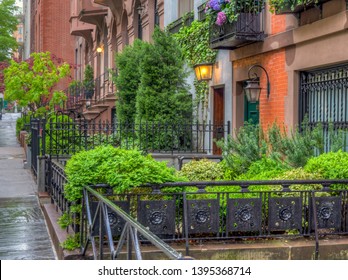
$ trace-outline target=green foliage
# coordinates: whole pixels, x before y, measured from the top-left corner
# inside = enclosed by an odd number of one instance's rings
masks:
[[[185,81],[187,74],[185,69],[181,51],[176,42],[170,34],[162,31],[158,28],[156,28],[153,35],[153,44],[148,44],[144,45],[143,57],[140,63],[141,82],[138,90],[136,102],[137,117],[137,121],[155,121],[173,123],[182,123],[190,119],[192,114],[191,110],[192,108],[191,99],[189,95],[189,88]]]
[[[63,63],[57,66],[53,61],[49,52],[44,53],[31,53],[32,64],[26,61],[20,62],[11,61],[9,67],[4,70],[5,78],[5,93],[6,97],[9,101],[13,101],[17,100],[21,106],[29,107],[31,111],[36,113],[36,115],[43,115],[49,109],[53,110],[55,105],[61,105],[66,98],[64,91],[54,91],[53,88],[60,80],[68,76],[70,72],[70,67],[67,63]]]
[[[87,98],[91,99],[94,93],[94,74],[93,69],[91,65],[87,64],[84,73],[84,78],[83,83],[84,91],[86,95],[86,99]]]
[[[70,235],[69,234],[67,238],[64,242],[60,243],[60,246],[64,249],[71,251],[76,249],[80,247],[80,234],[76,233],[78,234]]]
[[[192,67],[197,64],[210,62],[213,63],[216,61],[217,51],[210,48],[210,40],[209,36],[210,28],[210,23],[209,19],[202,21],[193,21],[190,26],[185,26],[181,27],[178,33],[174,34],[174,38],[176,39],[182,50],[183,55],[187,62],[190,67]],[[200,107],[202,111],[202,115],[206,120],[206,116],[204,116],[205,111],[208,105],[208,101],[207,94],[209,91],[209,86],[207,82],[199,82],[195,80],[194,84],[196,95],[194,102],[195,115],[198,116],[199,114],[198,110]]]
[[[17,117],[16,124],[16,135],[18,138],[20,131],[24,130],[28,130],[28,127],[26,127],[30,122],[30,115],[25,115],[25,116],[18,118]]]
[[[252,170],[248,171],[251,165],[265,157],[270,158],[269,162],[278,162],[277,164],[284,169],[304,167],[309,159],[317,155],[324,153],[324,145],[325,141],[329,141],[329,150],[334,151],[343,150],[345,135],[343,131],[334,131],[332,123],[326,132],[321,125],[311,128],[304,122],[301,133],[298,129],[287,134],[284,128],[281,129],[277,124],[273,124],[264,134],[261,128],[257,125],[246,123],[245,126],[240,128],[235,137],[228,137],[227,141],[222,140],[217,144],[222,148],[224,159],[227,165],[235,176],[246,173],[243,177],[244,179],[251,178],[256,179],[253,174],[265,172],[256,169],[257,173]],[[265,170],[270,175],[262,174],[260,178],[265,178],[272,177],[273,167],[269,171]]]
[[[50,154],[64,154],[69,155],[73,152],[76,152],[81,147],[82,137],[80,133],[79,129],[76,123],[74,123],[73,119],[66,115],[57,115],[53,114],[46,120],[45,131],[45,143],[46,147],[50,152]]]
[[[180,124],[189,122],[192,117],[192,99],[189,93],[189,88],[185,80],[187,75],[182,57],[181,51],[176,42],[171,35],[156,28],[153,37],[153,44],[147,44],[143,46],[143,56],[140,65],[140,70],[141,80],[136,99],[136,123],[152,122],[166,124]],[[174,136],[171,131],[159,130],[153,133],[149,130],[143,135],[138,136],[143,139],[148,138],[145,142],[156,149],[165,149],[172,144],[173,139],[178,139],[187,132],[183,131]]]
[[[17,49],[18,45],[15,38],[13,36],[14,31],[17,29],[18,20],[16,16],[16,13],[18,9],[16,6],[15,0],[2,0],[0,3],[0,61],[8,60],[15,50]]]
[[[217,143],[222,148],[223,152],[224,159],[226,163],[231,169],[233,174],[237,176],[243,173],[246,173],[252,163],[261,159],[266,155],[267,151],[267,143],[261,130],[259,125],[255,125],[247,123],[237,131],[236,137],[228,136],[227,141],[223,140]]]
[[[207,159],[203,159],[201,160],[196,160],[190,161],[190,162],[183,165],[182,170],[178,171],[178,175],[184,177],[188,178],[189,181],[210,181],[219,180],[223,179],[223,169],[221,165],[215,162],[211,161]]]
[[[81,81],[73,80],[69,85],[69,94],[73,96],[78,96],[82,93],[81,92],[83,86],[83,83]]]
[[[265,180],[272,179],[281,174],[285,172],[288,168],[282,164],[278,161],[271,159],[272,158],[263,157],[263,158],[259,160],[252,163],[249,168],[247,172],[237,177],[237,180]]]
[[[284,172],[278,176],[277,176],[272,179],[277,180],[315,180],[322,179],[322,177],[319,173],[315,172],[308,172],[306,171],[302,168],[295,168],[297,169],[292,169]],[[315,190],[319,190],[323,187],[320,185],[312,184],[308,185],[304,185],[298,184],[299,185],[294,185],[290,186],[290,189],[294,191],[306,191]]]
[[[294,10],[296,6],[301,5],[308,6],[306,5],[314,4],[318,3],[318,0],[270,0],[269,3],[271,12],[279,12],[283,10],[289,10],[289,9],[293,11]]]
[[[315,173],[319,173],[323,178],[328,179],[348,179],[348,152],[339,151],[337,152],[333,152],[325,153],[317,157],[314,157],[308,160],[308,161],[304,168],[305,172]]]
[[[65,213],[62,214],[61,217],[58,218],[57,222],[59,226],[63,229],[69,228],[68,227],[72,222],[73,221],[71,216],[70,214],[65,212]]]
[[[126,123],[130,124],[134,123],[135,119],[136,111],[136,97],[140,82],[141,75],[140,72],[140,63],[142,59],[143,55],[143,48],[146,43],[142,41],[137,39],[135,40],[133,45],[126,46],[124,50],[120,53],[116,53],[116,65],[118,70],[118,74],[115,80],[117,87],[118,100],[116,104],[117,120],[122,123]]]
[[[122,193],[131,188],[139,186],[146,183],[158,183],[179,181],[183,179],[175,175],[175,169],[167,167],[165,162],[159,162],[154,160],[150,155],[144,156],[138,151],[134,150],[127,150],[115,148],[111,146],[101,146],[92,150],[79,152],[73,156],[68,161],[65,170],[68,179],[68,183],[65,187],[65,197],[72,202],[82,197],[82,190],[84,186],[104,183],[113,187],[115,193]]]

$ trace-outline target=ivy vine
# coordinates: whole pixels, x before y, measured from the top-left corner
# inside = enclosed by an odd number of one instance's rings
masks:
[[[185,26],[183,20],[183,25],[180,29],[178,33],[174,34],[174,36],[177,40],[183,52],[183,54],[188,64],[188,66],[192,67],[197,64],[202,63],[215,63],[217,54],[217,51],[210,48],[209,38],[210,28],[211,23],[209,16],[202,21],[194,20],[189,26]],[[196,93],[196,97],[194,101],[194,105],[196,112],[196,116],[200,107],[202,111],[203,120],[206,120],[206,109],[208,105],[208,100],[207,95],[209,87],[207,82],[198,82],[197,79],[194,83]]]

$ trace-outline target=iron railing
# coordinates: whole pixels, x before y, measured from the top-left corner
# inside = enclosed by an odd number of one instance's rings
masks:
[[[168,123],[154,122],[122,123],[116,122],[112,123],[106,122],[88,122],[83,119],[76,121],[72,119],[64,119],[54,118],[49,120],[45,127],[46,142],[44,154],[48,154],[52,156],[64,156],[71,155],[79,151],[91,149],[103,144],[108,144],[127,149],[132,149],[136,148],[145,152],[152,153],[212,153],[213,149],[214,135],[219,135],[219,139],[225,137],[230,134],[230,121],[225,124],[215,124],[211,122],[205,123]]]
[[[71,86],[65,90],[66,95],[67,99],[64,104],[60,109],[64,111],[68,111],[73,110],[78,111],[81,113],[85,107],[93,106],[95,104],[101,104],[106,101],[109,96],[113,97],[116,91],[116,86],[113,79],[117,74],[117,69],[110,69],[98,77],[91,82],[91,88],[87,89],[81,82]]]
[[[81,236],[82,254],[86,255],[89,245],[91,245],[94,259],[103,259],[106,253],[109,254],[110,259],[118,259],[126,242],[127,242],[127,259],[131,261],[133,250],[136,260],[142,260],[140,236],[142,241],[146,240],[156,247],[170,259],[181,259],[183,256],[133,218],[120,207],[99,193],[91,187],[84,187],[83,214],[81,220],[82,227]],[[122,228],[116,247],[113,237],[115,223]]]
[[[128,219],[123,218],[126,212],[142,225],[165,242],[179,242],[186,245],[186,255],[190,255],[190,244],[201,243],[205,241],[222,240],[273,238],[280,238],[305,237],[312,238],[315,245],[314,257],[319,258],[319,240],[321,236],[340,235],[348,235],[348,180],[294,180],[292,181],[248,181],[169,183],[158,185],[149,185],[138,188],[134,193],[116,194],[108,186],[102,185],[93,186],[93,196],[99,198],[95,201],[90,199],[85,201],[86,211],[82,226],[83,236],[89,236],[87,241],[92,243],[106,235],[110,248],[123,237]],[[146,244],[146,238],[133,232],[133,239]],[[102,220],[96,220],[98,211],[104,215]],[[103,194],[96,195],[98,190]],[[85,200],[88,195],[85,190]],[[102,209],[100,203],[104,204]]]
[[[244,45],[250,43],[263,40],[265,36],[264,33],[264,1],[254,1],[255,3],[253,5],[247,4],[245,8],[241,7],[241,10],[239,11],[239,15],[236,21],[231,23],[227,22],[221,26],[218,25],[212,22],[210,32],[210,46],[215,49],[233,49]]]
[[[71,202],[65,197],[64,192],[64,188],[68,181],[64,170],[64,166],[67,159],[60,159],[59,161],[53,160],[48,156],[45,161],[45,188],[51,199],[51,203],[55,205],[56,211],[62,214],[65,213],[72,217],[71,224],[71,229],[75,232],[79,232],[80,230],[78,219],[79,214],[76,211],[72,212],[71,206],[77,204]],[[69,227],[67,227],[67,231],[69,231]]]

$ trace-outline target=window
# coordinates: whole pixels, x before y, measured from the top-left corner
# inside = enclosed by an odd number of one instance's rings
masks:
[[[326,138],[325,149],[329,147],[330,143],[329,130],[329,124],[332,124],[334,131],[341,130],[345,130],[346,138],[345,136],[346,151],[348,148],[348,75],[348,64],[330,68],[322,69],[311,71],[301,72],[301,76],[299,108],[300,112],[299,118],[300,124],[306,119],[308,120],[310,126],[313,127],[318,124],[322,124]]]
[[[193,11],[194,7],[194,1],[192,0],[178,0],[179,4],[179,10],[178,8],[179,13],[178,17],[181,17],[187,13]]]

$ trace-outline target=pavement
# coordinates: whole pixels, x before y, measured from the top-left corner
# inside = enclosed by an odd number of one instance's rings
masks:
[[[52,260],[56,259],[56,254],[53,248],[52,242],[48,233],[47,226],[38,200],[36,183],[30,170],[24,168],[23,161],[25,158],[24,151],[17,141],[15,133],[16,119],[21,115],[17,113],[5,113],[0,121],[0,260]]]

